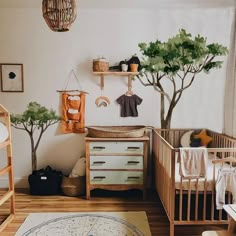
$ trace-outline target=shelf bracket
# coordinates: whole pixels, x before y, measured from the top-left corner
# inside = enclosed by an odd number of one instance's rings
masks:
[[[104,75],[102,73],[100,76],[100,86],[101,90],[104,90]]]
[[[132,76],[130,75],[128,75],[128,90],[131,90],[132,88]]]

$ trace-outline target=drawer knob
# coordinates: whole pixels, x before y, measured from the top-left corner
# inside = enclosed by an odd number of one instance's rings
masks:
[[[96,150],[101,150],[106,148],[102,146],[101,146],[94,146],[93,149]]]
[[[97,180],[101,180],[107,178],[104,176],[94,176],[93,179]]]
[[[140,179],[140,177],[138,176],[128,176],[128,180],[133,180]]]
[[[107,162],[103,161],[95,161],[92,163],[96,165],[97,164],[105,164]]]
[[[139,164],[141,162],[139,161],[128,161],[127,164],[134,165]]]
[[[133,146],[131,147],[127,147],[128,150],[137,150],[141,148],[139,147],[137,147]]]

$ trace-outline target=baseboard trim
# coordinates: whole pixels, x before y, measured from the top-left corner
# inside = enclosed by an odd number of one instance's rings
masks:
[[[15,188],[29,188],[28,179],[29,178],[24,177],[26,178],[14,178],[14,184]],[[0,181],[0,187],[1,189],[6,188],[8,188],[9,184],[9,179],[7,178],[1,178]]]

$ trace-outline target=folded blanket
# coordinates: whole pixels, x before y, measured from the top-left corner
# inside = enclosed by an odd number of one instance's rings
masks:
[[[200,148],[180,148],[180,166],[179,173],[180,171],[180,176],[187,178],[192,178],[205,177],[206,175],[207,165],[208,155],[207,148],[203,147],[198,147]]]

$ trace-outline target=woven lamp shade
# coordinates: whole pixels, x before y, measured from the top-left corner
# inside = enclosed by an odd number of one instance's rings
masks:
[[[52,31],[61,32],[68,31],[70,27],[75,20],[77,15],[76,8],[76,0],[43,0],[42,3],[42,8],[43,16],[47,24]]]

